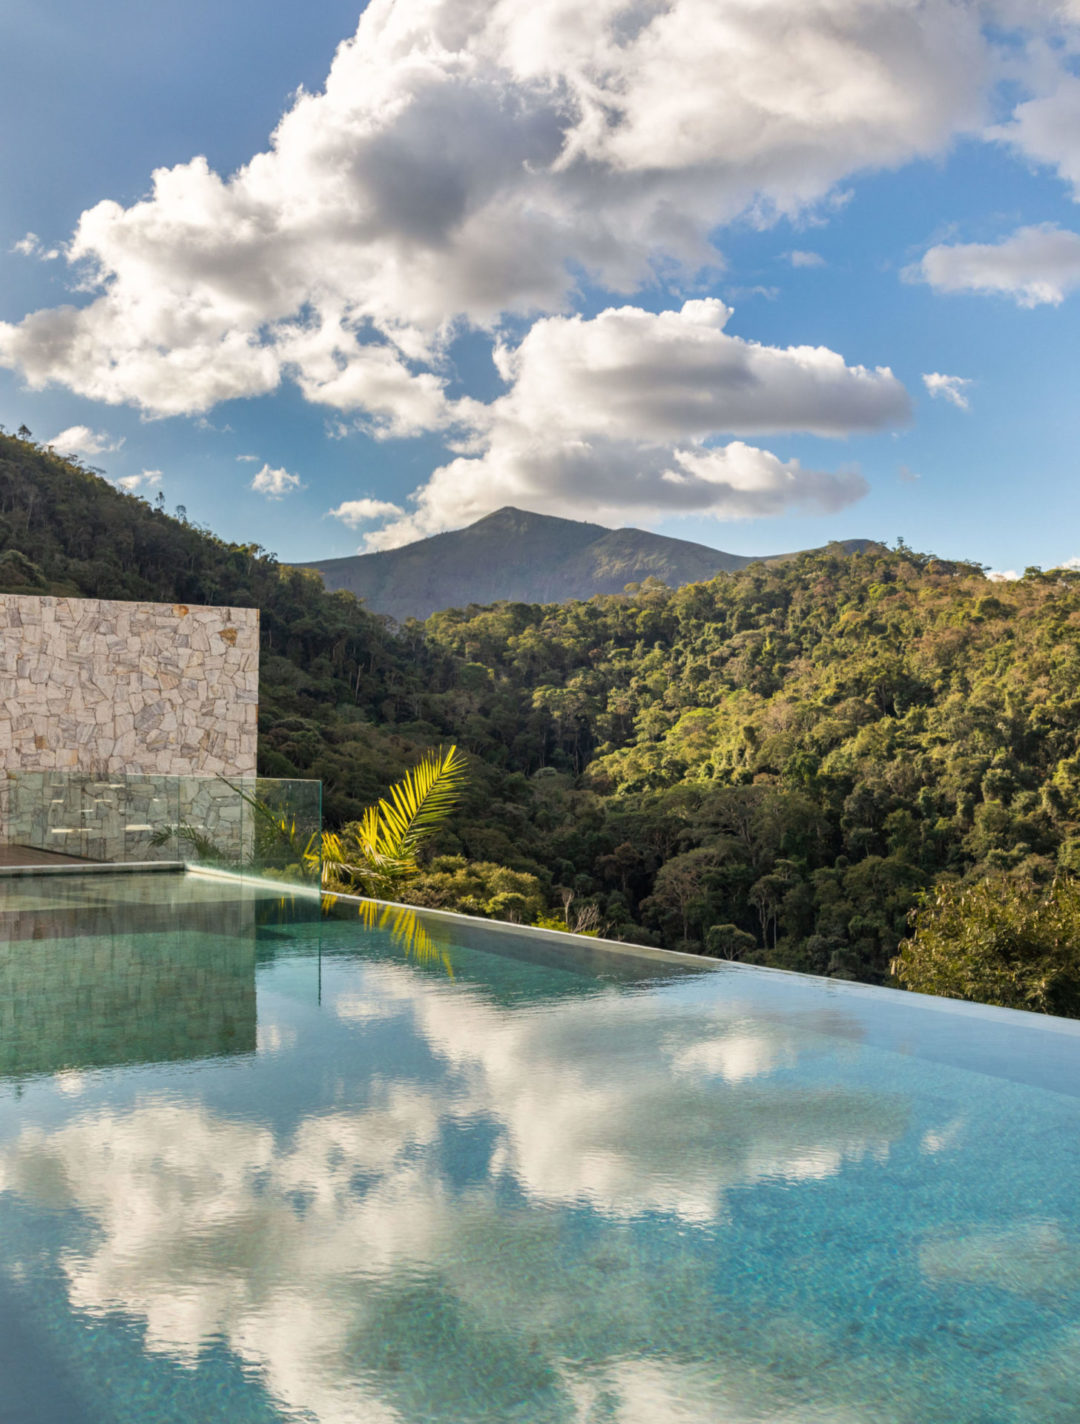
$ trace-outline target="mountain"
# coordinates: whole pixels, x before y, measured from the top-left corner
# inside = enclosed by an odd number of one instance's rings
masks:
[[[497,602],[552,603],[622,592],[626,584],[655,577],[673,589],[745,567],[754,562],[777,563],[798,555],[782,554],[761,559],[727,553],[699,544],[631,528],[617,529],[505,507],[463,529],[434,536],[388,551],[310,562],[299,566],[318,570],[329,591],[346,590],[363,599],[368,609],[397,619],[422,618],[442,609]],[[870,540],[848,540],[840,546],[846,553],[868,548]]]

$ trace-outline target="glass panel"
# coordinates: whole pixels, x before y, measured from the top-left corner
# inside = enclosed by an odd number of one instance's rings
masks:
[[[244,803],[251,826],[250,843],[250,865],[260,873],[269,872],[319,881],[319,854],[321,830],[321,781],[256,778]],[[247,792],[249,782],[242,785]]]
[[[321,782],[265,778],[179,777],[29,771],[8,774],[0,804],[0,844],[7,864],[47,862],[55,858],[102,863],[176,861],[292,880],[318,880],[321,821]]]

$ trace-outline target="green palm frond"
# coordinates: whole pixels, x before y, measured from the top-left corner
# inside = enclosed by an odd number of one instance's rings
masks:
[[[440,827],[454,808],[464,783],[466,768],[465,759],[454,745],[447,750],[429,753],[399,781],[391,787],[389,799],[383,798],[366,812],[361,824],[381,853],[396,859],[413,860],[422,841]]]
[[[465,781],[466,760],[455,746],[429,753],[390,789],[389,795],[365,810],[360,820],[347,824],[340,833],[326,832],[319,838],[313,837],[304,852],[304,861],[314,872],[320,863],[324,890],[385,897],[417,870],[417,855],[424,840],[439,830],[456,806]]]
[[[326,890],[337,890],[343,893],[384,894],[396,883],[415,868],[414,862],[390,856],[362,834],[362,823],[353,823],[341,833],[323,832],[321,838],[313,836],[304,853],[304,861],[312,874],[319,874],[321,861],[321,881]]]

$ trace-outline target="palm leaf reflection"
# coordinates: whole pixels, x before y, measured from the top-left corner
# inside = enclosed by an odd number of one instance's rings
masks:
[[[437,943],[414,910],[408,907],[383,904],[364,899],[358,906],[358,917],[368,930],[385,932],[389,934],[391,945],[417,964],[432,967],[441,965],[450,979],[454,977],[453,965],[446,950]],[[323,913],[328,913],[338,902],[339,896],[325,893],[322,897]]]

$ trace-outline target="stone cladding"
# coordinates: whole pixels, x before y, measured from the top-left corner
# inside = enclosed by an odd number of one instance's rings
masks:
[[[256,769],[258,694],[259,620],[258,610],[0,594],[0,771],[19,772],[71,770],[99,774],[253,777]]]

